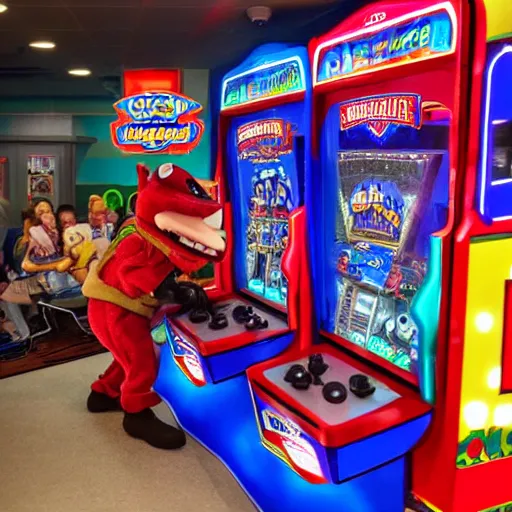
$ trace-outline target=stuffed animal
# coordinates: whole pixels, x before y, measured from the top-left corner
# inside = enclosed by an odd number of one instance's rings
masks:
[[[89,298],[88,311],[90,326],[98,339],[113,354],[114,362],[93,385],[87,402],[88,410],[95,413],[116,410],[124,410],[123,428],[127,434],[162,449],[177,449],[185,444],[184,432],[160,421],[150,409],[161,401],[152,388],[157,375],[157,361],[151,336],[150,321],[159,304],[154,293],[170,274],[179,271],[189,274],[201,268],[209,261],[219,261],[223,256],[226,245],[221,231],[222,213],[221,205],[212,199],[188,172],[172,164],[163,164],[150,177],[148,168],[140,164],[137,168],[139,180],[135,224],[126,228],[112,243],[101,261],[92,264],[82,289],[83,294]],[[175,297],[184,296],[186,301],[190,300],[191,294],[176,290]]]
[[[78,283],[83,284],[87,276],[91,262],[97,258],[98,250],[96,245],[93,240],[92,227],[88,224],[78,224],[66,229],[63,234],[64,255],[69,258],[72,262],[68,270]]]

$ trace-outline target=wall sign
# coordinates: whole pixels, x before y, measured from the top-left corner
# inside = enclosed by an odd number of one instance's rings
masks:
[[[424,11],[410,14],[407,19],[401,18],[400,21],[387,20],[385,12],[376,13],[367,19],[364,30],[328,41],[320,45],[314,53],[314,85],[346,78],[380,69],[443,56],[454,52],[456,41],[456,16],[450,3],[443,8],[435,7],[435,11],[428,13]]]
[[[113,144],[124,152],[135,153],[155,153],[184,154],[188,153],[198,145],[204,132],[204,123],[197,117],[203,109],[201,104],[185,96],[176,93],[156,92],[147,92],[120,99],[114,106],[119,119],[110,125]]]
[[[417,129],[421,128],[422,120],[421,96],[413,94],[388,94],[390,95],[373,96],[345,102],[340,104],[340,130],[346,130],[361,125],[366,124],[369,130],[378,137],[383,137],[390,125],[399,125],[412,127]]]
[[[287,59],[258,67],[226,79],[223,83],[221,105],[221,110],[240,106],[254,102],[298,92],[305,90],[305,76],[303,64],[299,57],[292,57]]]

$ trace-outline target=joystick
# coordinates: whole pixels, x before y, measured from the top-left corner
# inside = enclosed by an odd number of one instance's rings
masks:
[[[371,383],[369,378],[365,375],[361,374],[355,374],[350,377],[349,382],[349,386],[350,390],[353,394],[359,398],[365,398],[373,394],[376,390],[375,386]]]
[[[240,305],[235,307],[232,314],[233,318],[237,324],[244,324],[248,322],[254,313],[253,312],[253,308],[250,306]]]
[[[284,380],[292,385],[293,388],[300,390],[307,390],[310,386],[312,382],[312,378],[305,368],[305,367],[299,364],[295,364],[290,367],[286,373]]]
[[[323,381],[319,378],[326,372],[329,367],[324,361],[322,354],[314,354],[309,357],[308,368],[309,371],[313,377],[313,385],[323,385]]]
[[[213,330],[221,330],[227,327],[228,325],[228,321],[226,315],[223,313],[215,313],[212,318],[209,324],[209,328]]]
[[[328,402],[332,404],[340,404],[344,402],[347,397],[347,390],[345,386],[341,383],[337,382],[330,382],[323,387],[322,392],[324,399]]]
[[[245,324],[246,329],[251,331],[254,330],[260,329],[264,329],[268,328],[268,321],[265,319],[256,314],[253,314],[250,318]]]
[[[197,324],[203,323],[209,320],[209,315],[207,311],[203,310],[193,310],[189,315],[189,319],[192,323]]]

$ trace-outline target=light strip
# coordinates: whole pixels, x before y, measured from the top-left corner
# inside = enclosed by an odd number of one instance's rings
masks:
[[[480,192],[479,205],[479,210],[481,215],[484,216],[485,208],[485,193],[487,178],[488,152],[489,136],[490,108],[492,81],[492,77],[494,69],[497,63],[503,56],[512,52],[512,46],[505,46],[500,53],[495,56],[491,62],[487,74],[487,80],[485,104],[484,125],[483,152],[482,151]],[[501,217],[494,219],[496,221],[509,219],[509,217]]]
[[[354,39],[369,34],[373,34],[418,17],[445,10],[450,17],[454,30],[452,41],[452,46],[449,52],[444,53],[442,56],[446,56],[455,52],[458,34],[458,26],[456,12],[450,2],[444,2],[392,19],[376,25],[343,35],[320,44],[315,51],[313,61],[313,86],[343,79],[343,75],[336,76],[327,80],[317,81],[320,52],[325,48],[333,47],[343,42]],[[375,69],[371,67],[351,74],[348,77],[358,76],[407,64],[402,61]],[[430,55],[410,62],[418,62],[440,57],[437,55]]]
[[[230,77],[223,82],[221,97],[222,110],[226,110],[244,105],[251,104],[267,100],[272,97],[268,96],[249,101],[239,104],[226,107],[224,105],[224,98],[227,87],[229,83],[239,78],[252,73],[255,73],[290,62],[296,61],[298,63],[302,82],[302,88],[279,95],[275,95],[274,97],[282,97],[287,95],[305,91],[306,87],[306,80],[304,66],[301,58],[297,56],[293,56],[288,58],[261,65],[257,67],[247,70],[237,75]]]
[[[512,182],[512,178],[505,178],[501,179],[494,180],[491,182],[491,186],[501,185],[505,184],[510,183]]]

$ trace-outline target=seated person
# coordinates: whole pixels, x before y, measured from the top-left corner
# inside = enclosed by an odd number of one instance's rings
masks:
[[[74,226],[77,224],[77,217],[75,208],[72,205],[66,204],[60,206],[57,210],[56,218],[57,222],[57,226],[59,230],[62,234],[66,228]]]
[[[107,218],[108,210],[101,196],[97,195],[91,195],[89,199],[88,210],[88,217],[89,223],[93,231],[93,238],[103,237],[107,237]]]

